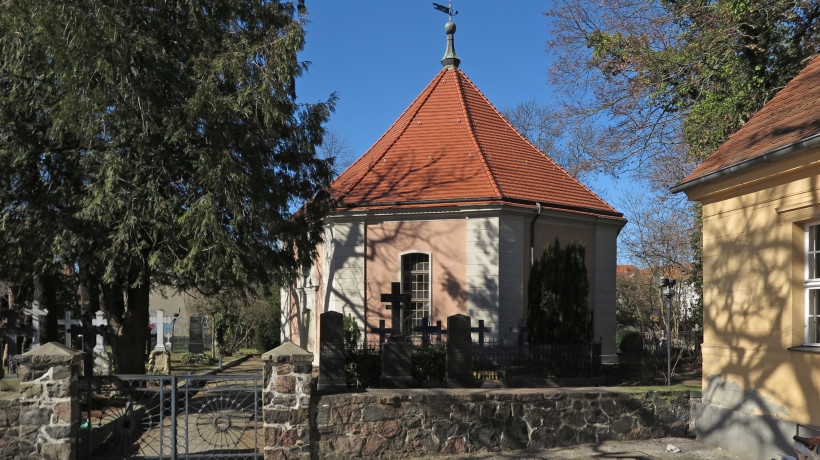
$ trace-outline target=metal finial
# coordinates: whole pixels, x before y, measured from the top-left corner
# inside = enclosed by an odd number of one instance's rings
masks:
[[[452,9],[452,1],[450,1],[448,6],[433,3],[434,9],[444,12],[448,14],[449,20],[445,26],[445,32],[448,37],[446,50],[443,59],[440,61],[445,68],[456,68],[460,65],[460,60],[457,55],[454,48],[454,35],[456,30],[456,26],[451,17],[459,13]]]

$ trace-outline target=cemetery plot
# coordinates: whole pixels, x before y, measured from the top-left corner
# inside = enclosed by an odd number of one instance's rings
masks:
[[[78,448],[80,458],[110,459],[132,457],[153,459],[176,458],[263,458],[257,436],[257,427],[261,418],[261,376],[236,376],[115,376],[84,378],[81,396],[81,425]]]

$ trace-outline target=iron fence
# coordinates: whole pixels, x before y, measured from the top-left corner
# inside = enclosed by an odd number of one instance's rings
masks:
[[[96,376],[82,379],[80,396],[81,410],[81,426],[78,441],[78,458],[109,459],[135,458],[146,459],[224,458],[239,459],[258,459],[263,457],[257,427],[261,426],[261,400],[262,376],[233,375],[211,376]]]

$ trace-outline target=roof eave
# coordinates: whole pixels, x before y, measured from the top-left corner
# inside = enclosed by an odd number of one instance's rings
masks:
[[[806,150],[820,146],[820,132],[801,140],[769,151],[761,155],[733,164],[703,175],[691,180],[670,187],[670,192],[675,193],[684,192],[694,187],[715,181],[730,175],[764,164],[768,163],[800,153]]]

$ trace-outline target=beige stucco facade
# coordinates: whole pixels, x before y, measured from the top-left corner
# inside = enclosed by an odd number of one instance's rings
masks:
[[[742,170],[687,189],[688,198],[703,203],[704,307],[703,378],[703,398],[696,428],[707,440],[711,437],[723,447],[751,458],[773,458],[778,452],[788,453],[796,423],[820,425],[820,348],[804,347],[805,323],[805,224],[820,221],[820,150],[812,149],[773,162]]]
[[[310,350],[318,350],[318,318],[325,311],[335,311],[354,317],[369,340],[378,340],[378,335],[372,332],[382,319],[390,327],[390,313],[381,301],[381,294],[390,292],[390,283],[401,281],[401,256],[408,253],[426,253],[430,259],[430,322],[441,321],[446,329],[446,318],[457,313],[471,316],[474,327],[482,319],[490,331],[484,336],[490,340],[515,340],[519,324],[526,321],[526,289],[532,252],[538,257],[546,244],[558,238],[562,245],[574,240],[586,245],[586,262],[591,289],[589,299],[593,311],[595,338],[602,341],[602,351],[608,360],[614,359],[616,237],[625,221],[578,213],[504,205],[484,206],[387,210],[361,210],[340,212],[329,218],[319,256],[308,276],[301,276],[290,289],[283,289],[283,339],[298,343]]]

